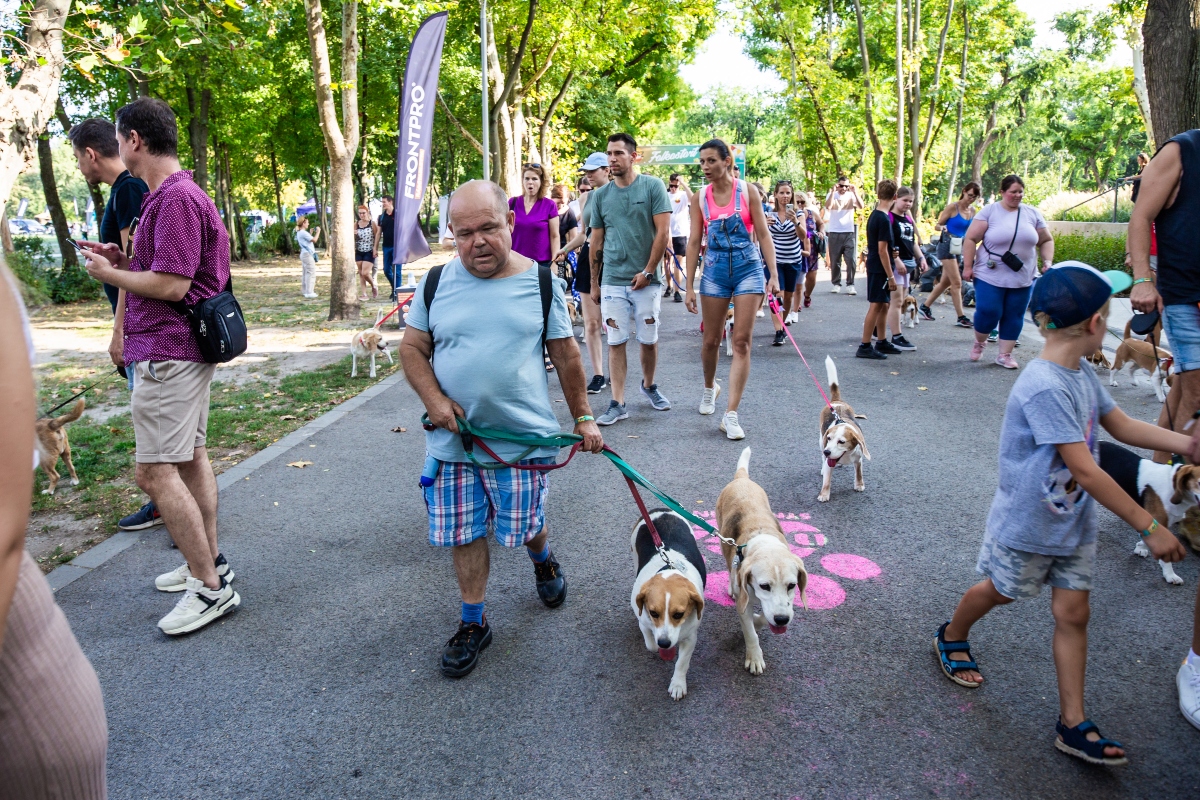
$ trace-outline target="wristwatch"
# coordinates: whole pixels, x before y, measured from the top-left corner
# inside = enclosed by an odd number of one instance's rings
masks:
[[[648,271],[643,271],[643,275],[647,278],[647,280],[652,282],[655,277],[655,273]]]

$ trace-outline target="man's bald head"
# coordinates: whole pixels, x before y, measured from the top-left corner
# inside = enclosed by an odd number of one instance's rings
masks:
[[[457,250],[462,263],[473,276],[485,278],[507,275],[511,250],[511,233],[514,222],[514,213],[509,209],[507,196],[501,187],[490,181],[472,180],[459,187],[452,196],[448,212],[450,227],[455,236]]]
[[[450,226],[452,227],[456,214],[463,212],[473,215],[478,214],[490,205],[502,219],[508,212],[508,197],[504,190],[497,184],[491,181],[472,180],[463,184],[452,194],[448,212]]]

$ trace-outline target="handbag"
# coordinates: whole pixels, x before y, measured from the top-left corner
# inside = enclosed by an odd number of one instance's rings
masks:
[[[1014,233],[1008,249],[1000,257],[1000,261],[1007,266],[1014,272],[1019,272],[1024,268],[1024,263],[1016,254],[1012,252],[1011,248],[1015,242],[1016,237],[1019,230],[1020,212],[1020,206],[1018,206],[1016,219],[1014,225]],[[988,249],[989,255],[993,254]]]
[[[953,256],[958,256],[962,254],[963,237],[959,237],[949,236],[949,254]]]
[[[169,304],[188,319],[192,332],[205,363],[226,363],[247,350],[247,328],[242,310],[232,291],[231,276],[223,291],[194,305],[186,305],[181,300]]]

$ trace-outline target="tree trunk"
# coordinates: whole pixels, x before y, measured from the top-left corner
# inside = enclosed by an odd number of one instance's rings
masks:
[[[956,129],[955,142],[952,162],[948,178],[946,202],[951,202],[955,197],[954,193],[961,154],[963,113],[964,109],[964,97],[968,74],[968,63],[969,18],[965,4],[962,9],[964,29],[960,81],[956,113]]]
[[[99,183],[91,183],[87,183],[90,196],[94,206],[97,223],[96,235],[98,239],[99,222],[105,203],[105,198],[100,187]],[[73,125],[59,97],[56,102],[55,115],[61,125],[64,135],[70,132]],[[82,215],[83,221],[82,228],[86,232],[86,209]]]
[[[912,131],[911,137],[913,146],[913,173],[912,184],[914,192],[914,206],[917,210],[918,219],[923,210],[923,192],[925,155],[932,146],[933,124],[948,32],[950,27],[954,8],[954,0],[949,0],[946,18],[940,35],[932,86],[930,92],[930,103],[923,135],[918,135],[919,122],[922,100],[918,64],[913,92],[912,113],[909,121]],[[920,32],[919,26],[920,0],[916,0],[917,16],[915,38],[919,38]]]
[[[9,254],[13,253],[15,249],[11,237],[6,210],[0,206],[0,245],[3,249],[3,252]]]
[[[209,112],[211,101],[211,90],[207,88],[197,89],[196,85],[197,77],[190,74],[186,76],[186,94],[189,111],[188,132],[193,161],[193,179],[199,187],[207,192],[208,184],[207,148],[209,135]],[[206,73],[207,57],[201,57],[200,77],[202,81]]]
[[[862,62],[865,93],[864,100],[864,116],[874,155],[874,166],[875,186],[883,179],[883,149],[873,121],[873,105],[870,75],[870,65],[866,40],[865,28],[861,5],[861,0],[854,0],[861,57]]]
[[[565,95],[574,77],[574,70],[572,69],[567,74],[557,94],[552,100],[545,113],[541,122],[539,132],[539,148],[541,155],[541,161],[549,173],[551,166],[550,124],[559,104]]]
[[[247,260],[249,256],[243,221],[238,203],[233,193],[230,150],[228,143],[223,143],[223,170],[226,195],[238,247],[239,260]]]
[[[11,62],[0,67],[0,205],[6,202],[19,175],[32,161],[37,145],[37,140],[54,111],[64,60],[62,42],[63,28],[71,0],[36,0],[30,13],[24,44],[13,50]],[[9,71],[21,63],[22,69],[14,84],[10,84]]]
[[[904,52],[903,29],[903,0],[896,0],[895,9],[895,45],[896,49],[895,64],[897,109],[896,110],[896,139],[895,180],[897,184],[902,183],[904,170],[905,150],[904,136],[905,92],[903,73],[903,58]]]
[[[1132,51],[1133,71],[1133,89],[1143,121],[1148,141],[1148,150],[1153,153],[1155,149],[1155,139],[1149,97],[1146,82],[1142,43],[1139,35],[1135,34],[1129,37],[1129,43]]]
[[[280,227],[283,252],[284,255],[291,255],[291,238],[286,231],[286,226],[281,199],[281,189],[274,146],[272,143],[271,152],[271,157],[272,175],[277,211],[277,222]],[[275,243],[268,243],[274,249]]]
[[[75,248],[68,244],[70,238],[68,224],[61,203],[54,174],[51,145],[48,135],[44,134],[38,138],[37,148],[40,176],[47,208],[50,214],[61,255],[62,269],[64,276],[69,270],[79,270],[79,263]]]
[[[494,179],[511,195],[521,194],[520,168],[523,134],[523,114],[520,110],[522,97],[513,95],[520,81],[520,68],[525,55],[536,14],[538,0],[529,0],[526,22],[516,51],[512,55],[506,70],[501,66],[496,45],[494,25],[489,22],[488,27],[489,38],[487,50],[489,82],[493,87],[493,96],[490,114],[491,128],[494,132],[496,148],[493,173]]]
[[[339,125],[333,89],[329,50],[321,0],[305,0],[306,21],[316,92],[316,102],[327,152],[330,159],[329,197],[333,216],[328,237],[332,273],[329,320],[358,319],[361,311],[357,287],[357,272],[354,260],[354,211],[353,160],[359,146],[358,83],[358,0],[345,0],[342,4],[340,97],[343,122]]]
[[[1143,55],[1146,83],[1155,141],[1161,145],[1179,133],[1200,127],[1200,14],[1200,0],[1148,0],[1142,30],[1145,47]]]
[[[983,134],[975,148],[972,166],[972,181],[981,182],[982,178],[982,166],[985,153],[990,146],[1000,136],[997,127],[997,109],[998,101],[993,101]]]

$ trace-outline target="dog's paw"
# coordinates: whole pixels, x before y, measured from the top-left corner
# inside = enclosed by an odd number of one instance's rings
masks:
[[[855,492],[864,492],[866,487],[865,488],[865,484],[857,484],[853,487]]]
[[[1163,572],[1163,577],[1164,581],[1171,585],[1179,586],[1184,584],[1183,579],[1175,573],[1171,568],[1169,572],[1164,569]]]
[[[747,652],[744,662],[744,666],[751,674],[758,675],[762,674],[765,670],[765,661],[760,650],[755,653]]]
[[[45,489],[40,493],[46,495],[51,495],[55,493],[50,489]]]
[[[1143,541],[1139,541],[1135,546],[1133,553],[1144,558],[1148,557],[1150,555],[1150,551]]]
[[[818,502],[828,502],[830,498],[830,494],[827,490],[819,494],[817,498]]]
[[[70,484],[73,486],[77,486],[81,483],[80,482],[78,478],[74,478],[70,480]]]
[[[687,682],[685,677],[674,676],[669,685],[668,691],[673,700],[680,700],[687,694]]]

